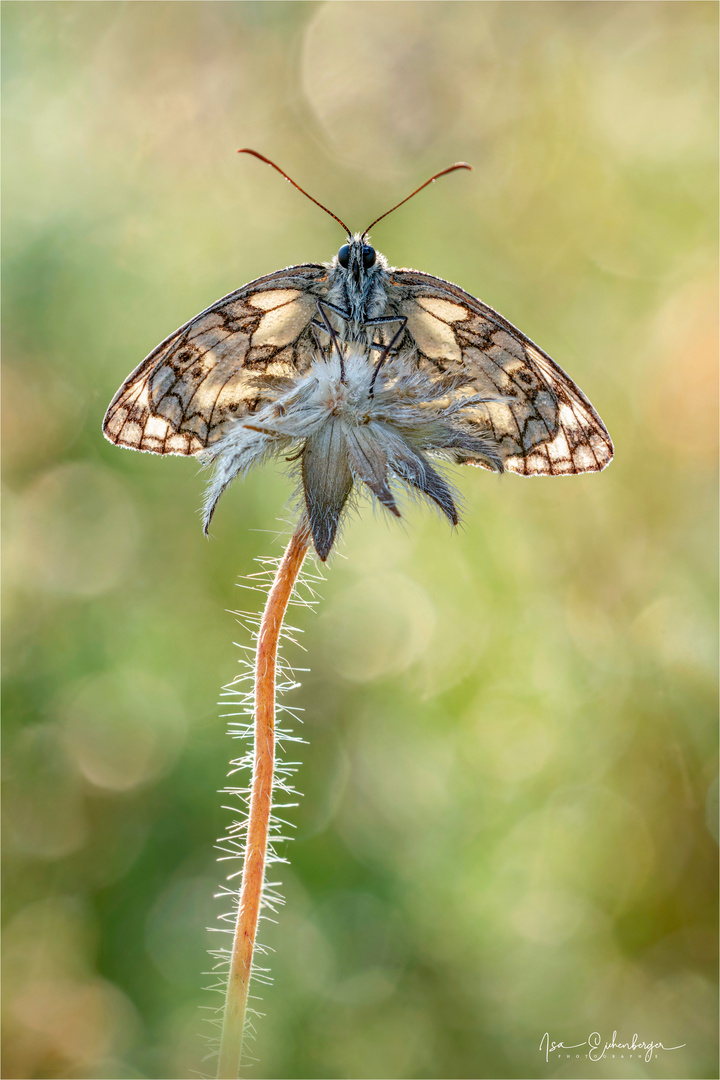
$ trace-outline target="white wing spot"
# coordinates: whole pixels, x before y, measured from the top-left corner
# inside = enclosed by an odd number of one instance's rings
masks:
[[[594,456],[590,447],[584,444],[580,444],[575,448],[573,457],[576,468],[580,471],[589,471],[597,468]]]
[[[163,439],[167,433],[168,427],[166,420],[159,416],[150,414],[145,424],[144,435],[147,438],[154,438]]]
[[[263,316],[251,340],[252,346],[273,345],[279,347],[287,345],[295,341],[316,310],[316,303],[313,297],[304,297],[291,303],[285,303],[281,306],[270,310]]]
[[[422,296],[417,298],[417,303],[434,316],[445,322],[450,323],[467,319],[470,313],[467,309],[459,305],[437,297]]]
[[[247,303],[254,307],[267,311],[277,308],[297,299],[302,293],[298,290],[267,290],[269,291],[260,292],[248,298]]]
[[[407,319],[408,329],[420,350],[432,360],[447,360],[457,362],[461,360],[462,353],[451,326],[422,309],[414,300],[403,305],[402,309]]]

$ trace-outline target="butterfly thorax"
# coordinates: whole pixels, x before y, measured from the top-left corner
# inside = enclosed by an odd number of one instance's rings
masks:
[[[328,265],[329,271],[329,283],[326,300],[344,312],[350,329],[350,336],[355,337],[361,328],[365,329],[367,323],[386,314],[388,298],[387,293],[387,262],[384,256],[376,251],[368,244],[366,235],[356,233]]]

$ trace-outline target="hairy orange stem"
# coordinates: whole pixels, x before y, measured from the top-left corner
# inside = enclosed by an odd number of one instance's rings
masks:
[[[285,613],[310,543],[309,525],[304,513],[292,536],[278,568],[267,599],[258,634],[255,673],[254,762],[242,879],[227,988],[217,1074],[218,1080],[237,1080],[241,1057],[253,956],[262,898],[271,810],[274,766],[276,670],[279,639]]]

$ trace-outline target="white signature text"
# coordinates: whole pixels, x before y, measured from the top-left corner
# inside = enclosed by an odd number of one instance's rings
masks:
[[[551,1054],[577,1049],[588,1046],[587,1057],[593,1061],[603,1060],[609,1050],[626,1050],[630,1052],[643,1052],[645,1061],[650,1062],[657,1051],[670,1051],[682,1048],[687,1044],[680,1044],[676,1046],[666,1046],[661,1042],[640,1040],[637,1033],[633,1034],[631,1041],[619,1041],[617,1031],[614,1031],[611,1041],[604,1041],[598,1032],[592,1032],[585,1041],[575,1044],[566,1044],[561,1041],[552,1040],[547,1032],[542,1037],[539,1048],[545,1055],[547,1063]]]

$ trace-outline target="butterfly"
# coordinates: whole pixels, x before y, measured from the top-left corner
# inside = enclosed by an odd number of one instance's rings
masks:
[[[355,233],[272,162],[254,150],[242,150],[266,162],[339,223],[348,237],[331,262],[300,264],[260,277],[218,300],[165,338],[129,376],[111,401],[103,423],[104,436],[117,445],[158,454],[197,455],[212,449],[240,421],[248,421],[311,369],[330,319],[333,335],[363,347],[376,368],[400,354],[429,380],[453,382],[471,393],[477,424],[486,434],[503,469],[521,475],[569,475],[603,470],[613,458],[613,444],[602,420],[574,381],[538,346],[491,307],[455,285],[427,273],[393,267],[368,241],[371,227],[440,176],[470,166],[460,162],[436,174],[360,233]],[[493,469],[493,462],[457,452],[454,459]]]

